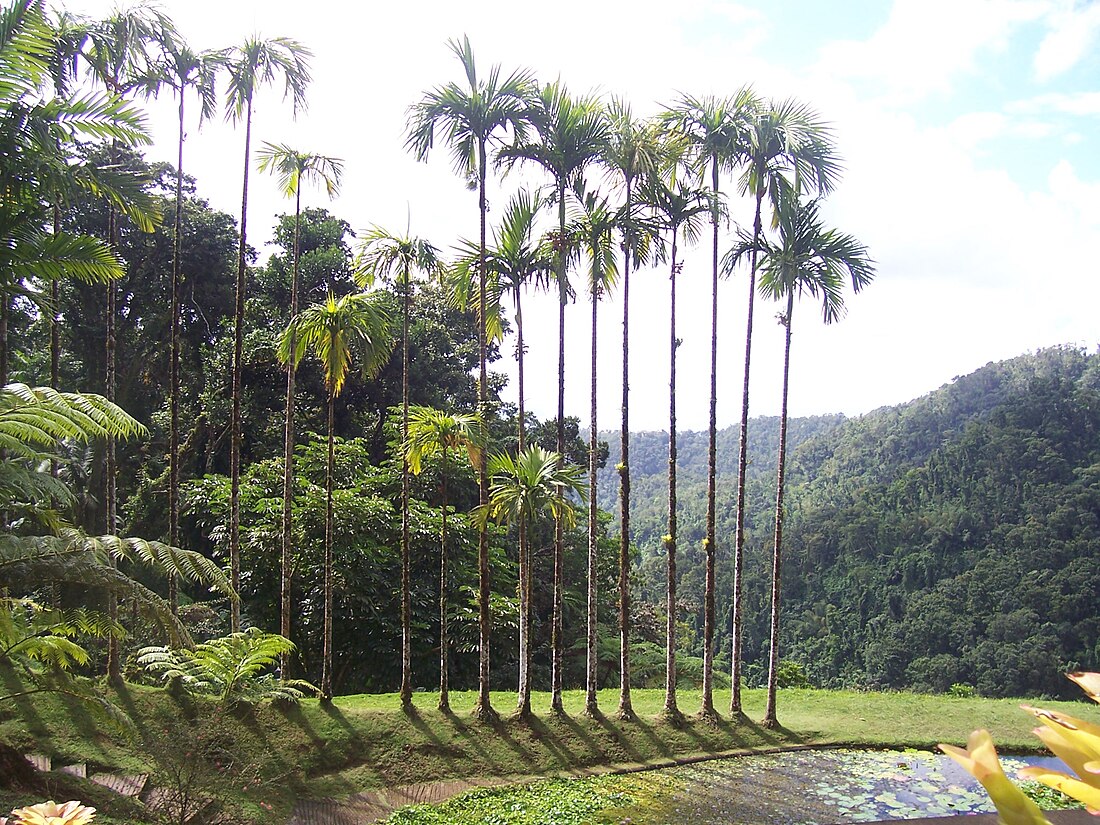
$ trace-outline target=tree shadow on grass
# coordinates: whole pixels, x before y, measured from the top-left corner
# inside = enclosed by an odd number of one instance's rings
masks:
[[[14,707],[15,711],[26,725],[28,732],[37,739],[43,737],[48,737],[50,733],[49,729],[37,710],[34,699],[30,696],[16,696],[3,704],[7,707]],[[15,695],[34,688],[33,685],[25,684],[10,666],[0,666],[0,682],[3,686],[3,695]]]
[[[562,741],[560,737],[553,733],[544,718],[534,713],[522,720],[522,724],[531,731],[534,737],[545,749],[553,760],[557,762],[558,766],[564,769],[570,767],[574,761],[573,753]]]
[[[628,722],[613,723],[601,712],[597,712],[593,718],[628,756],[632,762],[641,762],[645,760],[643,756],[624,734],[623,727]]]

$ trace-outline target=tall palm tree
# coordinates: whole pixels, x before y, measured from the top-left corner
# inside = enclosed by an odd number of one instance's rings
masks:
[[[553,190],[558,206],[558,232],[556,240],[556,272],[559,300],[557,451],[562,457],[565,451],[564,402],[565,370],[565,307],[571,293],[567,275],[570,252],[566,228],[566,197],[569,190],[583,190],[584,171],[600,157],[608,138],[608,123],[604,109],[594,97],[573,98],[560,80],[544,85],[532,103],[529,119],[533,134],[517,133],[513,144],[500,148],[498,160],[508,167],[525,162],[537,165],[553,178]],[[562,700],[562,629],[561,610],[564,539],[563,525],[560,519],[555,524],[554,558],[552,711],[564,714]]]
[[[621,719],[634,718],[630,689],[630,597],[629,586],[630,542],[629,377],[629,329],[630,313],[629,288],[633,251],[636,262],[647,245],[649,234],[634,217],[635,186],[638,181],[656,174],[665,163],[664,142],[661,138],[660,127],[656,121],[638,121],[633,117],[629,104],[619,99],[613,99],[609,108],[610,127],[608,140],[601,161],[616,178],[621,179],[624,189],[621,226],[623,258],[622,276],[623,338],[621,445],[621,458],[618,467],[620,482],[619,490],[620,522],[618,578],[620,645],[620,695],[618,713]]]
[[[614,237],[618,222],[616,211],[612,209],[607,198],[592,192],[576,192],[579,208],[568,233],[575,238],[588,262],[588,289],[591,306],[590,420],[588,489],[597,490],[598,439],[597,420],[597,313],[599,301],[614,285],[618,273],[615,254]],[[597,565],[598,511],[595,495],[589,497],[587,588],[586,697],[585,710],[590,716],[598,713],[597,694]]]
[[[677,541],[677,456],[676,353],[681,342],[677,335],[676,303],[677,293],[677,278],[681,273],[682,264],[678,258],[678,244],[680,236],[688,243],[696,243],[700,236],[703,217],[711,210],[711,199],[705,191],[693,188],[681,180],[670,185],[656,178],[649,181],[642,194],[643,201],[652,209],[670,235],[670,365],[668,479],[668,512],[667,531],[662,540],[667,555],[666,690],[664,713],[673,718],[681,715],[677,704],[676,633],[677,611],[676,597],[677,583],[676,561]]]
[[[163,13],[151,6],[139,4],[127,9],[117,9],[107,18],[92,25],[88,34],[85,56],[93,80],[101,84],[114,95],[124,97],[137,90],[150,91],[151,68],[157,61],[166,43],[175,36],[173,24]],[[115,394],[117,296],[114,285],[108,283],[106,301],[106,397],[113,402]],[[113,533],[117,526],[117,506],[116,485],[117,467],[114,438],[108,438],[106,453],[105,503],[108,533]],[[117,211],[111,206],[108,217],[108,243],[118,249]],[[112,151],[118,143],[112,142]]]
[[[499,231],[494,231],[494,244],[487,251],[486,260],[487,274],[490,279],[487,330],[490,341],[503,338],[499,297],[506,291],[511,293],[515,308],[518,411],[517,416],[517,452],[522,453],[526,447],[525,375],[524,362],[526,351],[522,305],[522,294],[529,284],[543,289],[553,268],[553,260],[546,246],[534,240],[535,222],[543,203],[541,197],[524,189],[514,195],[506,209]],[[530,606],[531,584],[529,544],[526,530],[521,528],[519,536],[519,593],[520,609],[518,641],[520,714],[529,711],[530,683]],[[476,291],[476,271],[481,258],[477,244],[466,243],[453,273],[455,294],[463,308],[470,303],[470,294]]]
[[[343,171],[343,160],[317,154],[301,152],[285,144],[265,143],[257,154],[260,172],[269,171],[276,176],[283,195],[295,198],[295,212],[292,273],[290,292],[290,318],[298,314],[299,290],[301,190],[302,182],[312,182],[323,186],[330,199],[338,193]],[[287,366],[287,384],[285,408],[285,422],[281,565],[280,602],[280,635],[287,639],[291,638],[292,533],[293,473],[295,439],[295,397],[296,365],[291,361]],[[282,654],[280,671],[284,679],[289,678],[290,650]],[[290,341],[289,350],[294,351],[295,341]]]
[[[771,633],[767,698],[763,726],[777,728],[776,695],[779,649],[780,586],[785,460],[786,455],[788,384],[793,311],[796,297],[807,295],[821,300],[824,323],[831,324],[844,316],[844,281],[850,280],[853,291],[857,293],[874,278],[874,263],[865,247],[852,236],[824,227],[819,212],[819,199],[801,203],[796,190],[779,199],[776,212],[778,237],[773,241],[762,236],[757,239],[743,232],[734,256],[757,250],[761,253],[759,264],[761,294],[768,298],[787,301],[785,311],[779,314],[779,322],[785,327],[785,340],[771,593]]]
[[[438,251],[427,241],[409,236],[399,236],[375,225],[363,237],[356,266],[356,279],[362,286],[373,282],[374,278],[395,275],[396,285],[402,295],[401,345],[402,355],[402,421],[401,442],[406,443],[409,437],[409,417],[408,334],[413,270],[435,277],[442,276],[443,266]],[[412,707],[411,644],[410,553],[409,546],[409,466],[407,457],[402,450],[401,551],[401,571],[400,604],[402,636],[401,664],[402,670],[400,693],[403,708],[408,709]]]
[[[741,644],[744,526],[745,521],[750,372],[757,256],[756,243],[762,234],[761,216],[763,200],[766,194],[773,205],[793,186],[804,186],[823,195],[831,191],[839,174],[840,164],[833,148],[829,129],[812,110],[793,100],[761,106],[752,114],[745,134],[741,160],[743,168],[738,184],[739,191],[754,198],[753,245],[750,262],[739,452],[732,608],[731,677],[731,715],[741,715]]]
[[[563,523],[570,527],[575,524],[576,510],[570,496],[584,497],[587,491],[579,467],[565,464],[561,454],[548,452],[533,444],[517,454],[515,458],[505,454],[495,456],[489,464],[493,480],[489,505],[479,512],[502,523],[515,521],[518,525],[521,541],[526,536],[533,521],[542,513],[549,513],[557,523]],[[530,679],[520,678],[516,713],[524,717],[529,716],[531,711]],[[528,668],[527,664],[521,656],[520,669]]]
[[[709,166],[710,173],[712,245],[711,335],[707,511],[704,544],[706,562],[704,608],[704,658],[701,711],[704,716],[714,718],[713,695],[713,641],[715,625],[716,548],[717,391],[718,290],[719,264],[718,256],[720,211],[719,188],[721,172],[730,170],[739,156],[748,118],[759,104],[751,88],[744,87],[731,97],[726,98],[682,96],[675,106],[664,115],[671,126],[684,140],[689,150],[689,162],[702,181]]]
[[[479,414],[486,420],[488,397],[487,340],[485,326],[487,298],[486,269],[486,218],[488,207],[486,192],[488,152],[490,147],[499,145],[501,134],[510,130],[521,136],[524,132],[529,98],[535,86],[532,74],[526,70],[517,70],[502,80],[499,64],[491,67],[487,77],[479,78],[469,39],[464,36],[461,43],[453,39],[447,43],[462,65],[467,85],[448,83],[425,94],[419,102],[409,108],[406,147],[423,161],[433,147],[436,128],[444,130],[451,149],[455,171],[472,183],[476,180],[479,208],[479,284],[478,288],[479,326]],[[487,527],[479,529],[479,698],[474,710],[475,717],[485,719],[494,717],[489,694],[490,595]],[[487,506],[489,491],[487,465],[484,456],[479,471],[479,506]]]
[[[89,31],[85,56],[93,79],[103,85],[113,94],[124,97],[141,88],[147,92],[156,81],[151,81],[151,71],[168,41],[175,36],[174,26],[166,15],[149,5],[138,5],[128,9],[117,9],[107,18],[94,24]],[[116,337],[117,296],[114,282],[108,282],[106,289],[106,367],[105,385],[107,399],[114,402],[116,390]],[[115,439],[109,435],[106,441],[104,498],[107,533],[114,534],[117,530],[117,459]],[[118,211],[112,204],[108,211],[107,241],[117,252],[119,245]],[[118,652],[114,637],[108,639],[108,674],[113,679],[119,678]],[[110,619],[117,620],[117,602],[111,598],[109,605]],[[175,596],[176,578],[169,577],[170,596]],[[118,140],[111,140],[112,161],[118,146]],[[232,600],[234,607],[240,603]]]
[[[438,707],[441,711],[449,711],[449,650],[447,593],[449,560],[447,551],[448,477],[451,453],[464,451],[475,470],[480,466],[485,434],[480,418],[475,414],[449,414],[431,407],[417,406],[410,409],[408,428],[403,444],[404,459],[410,471],[418,476],[425,460],[438,458],[440,462],[441,529],[440,536],[440,687]]]
[[[242,197],[234,319],[234,348],[231,387],[232,410],[231,417],[230,473],[231,477],[229,554],[233,588],[238,591],[240,582],[239,531],[240,450],[241,446],[241,386],[246,288],[247,219],[253,101],[256,90],[281,78],[284,83],[284,97],[291,96],[294,115],[306,106],[305,92],[310,80],[309,61],[311,53],[305,46],[290,38],[262,40],[256,35],[230,51],[227,63],[228,77],[228,90],[226,102],[226,118],[234,123],[244,120],[245,132]],[[239,603],[235,603],[231,615],[231,632],[240,632],[240,616]]]
[[[187,90],[194,90],[200,101],[199,124],[213,115],[216,107],[215,77],[224,65],[225,55],[223,51],[194,52],[176,33],[163,41],[161,58],[151,69],[143,88],[147,96],[155,95],[163,85],[171,88],[178,98],[177,163],[176,170],[170,319],[170,389],[169,468],[169,545],[179,545],[179,494],[180,472],[179,464],[180,364],[180,298],[181,280],[183,154],[185,135],[185,104]],[[169,602],[175,610],[178,601],[175,577],[169,579]]]
[[[360,358],[364,375],[374,378],[386,363],[393,348],[389,317],[382,302],[373,294],[353,293],[337,299],[330,293],[325,301],[308,307],[292,319],[280,338],[278,352],[281,361],[299,363],[307,351],[313,351],[321,364],[328,393],[327,413],[328,433],[326,476],[326,510],[325,525],[323,658],[321,688],[322,698],[332,698],[333,506],[334,439],[334,404],[344,385],[355,355]]]

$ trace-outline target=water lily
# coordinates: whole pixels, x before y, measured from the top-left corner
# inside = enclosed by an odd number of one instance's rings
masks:
[[[938,745],[941,750],[953,759],[979,781],[986,790],[997,809],[1000,822],[1004,825],[1051,825],[1037,805],[1022,792],[1005,774],[1000,763],[988,730],[976,730],[969,737],[966,749],[944,744]]]
[[[95,808],[87,807],[80,802],[75,800],[60,804],[50,801],[18,809],[13,811],[11,825],[85,825],[93,820],[96,812]],[[5,824],[8,820],[2,820]]]

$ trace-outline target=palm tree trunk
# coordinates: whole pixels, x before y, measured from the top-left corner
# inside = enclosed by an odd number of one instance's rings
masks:
[[[718,317],[718,193],[719,173],[717,156],[712,156],[712,228],[713,232],[712,255],[712,291],[711,314],[712,325],[710,361],[710,389],[706,533],[704,541],[705,565],[703,664],[701,708],[702,715],[713,720],[716,716],[713,703],[713,650],[715,623],[715,574],[716,541],[715,518],[716,512],[717,364]]]
[[[562,603],[564,549],[564,535],[562,518],[558,515],[555,519],[555,532],[553,558],[552,655],[552,712],[564,714],[562,698],[562,654],[563,650]],[[564,413],[565,363],[565,309],[567,293],[565,286],[566,253],[565,244],[565,182],[563,178],[558,185],[559,225],[557,272],[559,296],[559,324],[557,434],[556,446],[559,457],[560,466],[564,466],[565,458]],[[559,499],[557,513],[561,514],[563,493],[559,488],[556,495]]]
[[[624,246],[622,376],[621,437],[621,460],[618,468],[620,480],[620,539],[618,572],[620,643],[620,695],[618,713],[620,719],[629,719],[634,717],[630,688],[630,648],[629,641],[630,625],[629,580],[630,546],[629,398],[629,297],[630,253],[629,240]],[[626,179],[626,199],[628,231],[631,218],[631,178]]]
[[[739,448],[736,527],[735,537],[731,640],[731,715],[739,716],[743,714],[741,698],[741,670],[742,666],[741,637],[742,633],[744,532],[745,514],[747,508],[746,493],[749,406],[749,385],[757,255],[756,245],[759,241],[761,230],[761,208],[764,189],[757,191],[754,222],[754,247],[751,253],[743,381],[743,391]]]
[[[779,639],[781,558],[785,461],[786,451],[791,321],[794,299],[793,288],[788,296],[787,312],[784,319],[785,333],[785,346],[778,463],[773,562],[771,589],[771,636],[769,656],[769,672],[765,715],[762,725],[768,728],[779,728],[776,712],[777,675],[779,663]]]
[[[401,521],[402,540],[401,547],[401,598],[400,610],[402,640],[401,651],[401,666],[402,670],[400,692],[402,708],[408,710],[412,703],[411,664],[411,613],[410,580],[409,517],[409,470],[404,448],[402,448],[402,488]],[[406,444],[408,439],[409,393],[408,364],[408,339],[410,292],[409,271],[404,272],[404,292],[402,300],[402,445]]]
[[[59,388],[60,380],[59,374],[60,364],[60,344],[59,335],[60,325],[58,321],[59,287],[58,279],[51,280],[50,289],[51,312],[50,319],[50,386],[55,390]],[[53,231],[56,236],[61,231],[61,217],[59,204],[55,203],[53,207]],[[51,459],[51,475],[57,478],[59,466],[56,459]],[[7,382],[2,382],[0,386],[4,386]]]
[[[332,684],[333,650],[332,616],[333,610],[333,497],[334,475],[334,395],[330,392],[328,402],[327,416],[328,430],[326,478],[325,552],[324,557],[324,587],[323,654],[321,689],[322,700],[331,700],[333,693]]]
[[[280,598],[280,633],[286,639],[291,639],[293,522],[292,509],[293,501],[295,434],[295,400],[296,362],[293,356],[296,346],[296,335],[292,326],[289,347],[290,357],[287,362],[287,386],[285,406],[284,461]],[[290,316],[292,322],[298,313],[300,238],[300,180],[296,195],[295,229],[290,304]],[[281,673],[284,680],[290,677],[291,654],[282,655]]]
[[[177,156],[174,221],[172,282],[171,289],[170,419],[169,474],[169,545],[179,546],[179,494],[180,472],[179,464],[180,452],[179,438],[180,394],[180,339],[179,334],[180,316],[181,244],[183,156],[185,99],[182,86],[179,93]],[[178,580],[174,574],[170,574],[168,584],[169,605],[174,614],[178,611]]]
[[[51,313],[50,324],[50,386],[54,389],[58,389],[60,384],[60,340],[59,336],[60,328],[58,321],[59,284],[57,279],[52,279],[50,287]],[[53,208],[53,231],[55,235],[61,231],[61,215],[59,206],[55,204]],[[56,462],[53,464],[53,474],[57,475]],[[6,380],[0,383],[1,387],[6,384]]]
[[[116,286],[112,280],[107,285],[106,354],[106,398],[114,403],[116,395],[116,311]],[[107,533],[113,535],[117,533],[117,462],[116,439],[108,435],[106,446],[106,488],[105,493]],[[117,639],[112,635],[108,636],[107,667],[108,677],[113,681],[120,679],[120,665]],[[118,234],[118,217],[115,209],[112,205],[109,210],[108,223],[109,242],[117,254],[119,241]],[[113,593],[108,595],[108,615],[111,620],[117,622],[118,616],[117,597]],[[111,565],[116,567],[116,563],[112,558]]]
[[[522,716],[530,715],[531,708],[530,661],[530,607],[531,579],[530,562],[526,519],[521,517],[519,523],[519,595],[520,605],[519,628],[519,667],[517,713]],[[518,369],[518,454],[523,454],[526,444],[525,419],[524,361],[525,351],[521,298],[521,290],[517,287],[515,294],[517,338],[516,354]]]
[[[9,337],[8,332],[11,296],[4,294],[0,303],[0,386],[6,386],[10,380],[10,375]]]
[[[679,343],[676,332],[677,231],[674,226],[672,242],[672,262],[670,272],[670,370],[668,472],[668,532],[664,538],[664,543],[667,554],[666,690],[664,714],[675,717],[679,715],[676,692],[677,685],[676,654],[676,589],[677,585],[676,572],[677,509],[676,484],[677,441],[676,418],[676,354]]]
[[[593,716],[598,713],[597,684],[597,517],[597,459],[598,449],[597,426],[597,316],[599,293],[595,271],[591,288],[591,381],[589,459],[589,508],[587,586],[587,660],[585,712]]]
[[[489,679],[490,671],[490,635],[491,631],[490,596],[490,577],[488,543],[488,525],[484,522],[479,526],[478,541],[479,592],[479,693],[474,712],[476,718],[489,719],[496,715],[491,706]],[[479,376],[478,391],[479,413],[483,422],[488,422],[487,342],[486,321],[487,298],[486,289],[486,149],[483,139],[479,144],[479,184],[480,234],[478,339],[479,345]],[[479,506],[486,509],[489,499],[489,488],[486,451],[482,450],[478,461],[479,489]]]
[[[446,448],[443,449],[441,481],[442,500],[440,582],[440,596],[439,600],[440,616],[440,690],[438,704],[438,710],[449,711],[449,680],[448,675],[449,661],[448,612],[447,599],[448,576],[447,525],[447,461]]]
[[[232,401],[230,469],[231,473],[230,530],[229,550],[231,571],[231,584],[235,593],[239,594],[240,586],[239,530],[240,524],[239,500],[240,482],[241,420],[241,394],[246,278],[247,212],[252,104],[249,96],[246,108],[246,127],[239,252],[235,304],[235,322],[234,351],[231,392]],[[239,597],[231,602],[231,632],[239,632],[241,628],[240,603]]]

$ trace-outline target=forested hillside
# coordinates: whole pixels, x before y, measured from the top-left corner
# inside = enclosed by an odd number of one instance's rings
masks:
[[[940,690],[964,683],[987,695],[1063,694],[1066,669],[1097,669],[1100,654],[1100,357],[1072,348],[1054,348],[985,367],[915,401],[849,420],[817,419],[793,421],[785,540],[783,657],[801,663],[814,684]],[[745,655],[749,680],[761,678],[767,647],[767,597],[774,503],[775,421],[762,420],[751,431],[750,528],[747,542]],[[701,525],[704,517],[705,439],[697,433],[681,438],[681,523],[686,525],[681,579],[688,622],[685,645],[694,650],[700,644],[702,580]],[[662,567],[657,552],[664,511],[663,434],[644,434],[632,441],[635,525],[642,558],[643,590],[655,604],[660,601]],[[736,514],[730,463],[736,459],[737,432],[728,429],[720,446],[726,464],[719,496],[719,558],[730,558]],[[731,582],[728,561],[719,567],[719,612],[728,616]],[[729,657],[728,617],[720,648]],[[600,490],[604,506],[613,507],[610,487]]]

